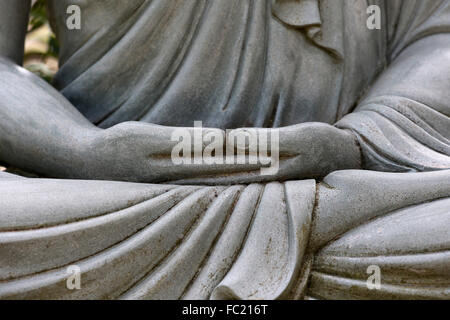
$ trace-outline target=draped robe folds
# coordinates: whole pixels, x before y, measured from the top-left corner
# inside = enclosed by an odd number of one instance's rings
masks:
[[[64,29],[64,0],[52,0],[49,5],[53,26],[61,43],[61,67],[54,84],[90,121],[104,128],[132,119],[166,125],[189,126],[202,119],[204,126],[230,128],[247,126],[276,127],[311,121],[326,122],[354,132],[360,142],[365,170],[334,172],[320,182],[310,180],[240,186],[182,186],[137,184],[114,182],[25,179],[0,172],[0,298],[63,298],[184,299],[383,298],[449,298],[450,294],[450,117],[450,78],[429,90],[426,83],[433,83],[435,77],[420,69],[421,56],[414,57],[411,49],[424,50],[430,37],[440,37],[448,45],[436,50],[436,64],[450,52],[450,1],[394,0],[350,1],[338,0],[195,0],[122,1],[120,10],[112,10],[117,1],[77,1],[84,13],[83,32],[76,33]],[[382,30],[370,30],[365,26],[368,4],[380,5],[383,16]],[[368,290],[366,283],[368,266],[379,265],[382,275],[381,290]],[[70,264],[80,267],[82,290],[68,290],[66,284]],[[420,81],[412,81],[407,88],[398,84],[405,78],[418,76],[413,71],[420,74]],[[20,207],[12,198],[24,198]]]

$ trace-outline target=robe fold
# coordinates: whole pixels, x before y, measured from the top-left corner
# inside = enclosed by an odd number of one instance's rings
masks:
[[[322,182],[312,180],[224,187],[177,186],[91,181],[24,179],[0,172],[0,298],[230,299],[343,298],[449,298],[450,205],[450,0],[395,0],[152,0],[115,1],[49,0],[50,20],[61,44],[61,67],[55,79],[55,86],[94,124],[106,128],[124,121],[137,120],[165,125],[190,126],[201,120],[204,126],[224,128],[247,127],[278,127],[312,121],[325,122],[353,132],[360,143],[365,169],[397,172],[345,171],[332,173]],[[67,4],[79,4],[83,13],[82,31],[67,30],[65,24]],[[381,290],[370,291],[366,284],[368,266],[379,265],[384,280]],[[374,4],[382,9],[382,30],[367,29],[367,6]],[[69,266],[77,266],[81,272],[81,290],[68,290]]]

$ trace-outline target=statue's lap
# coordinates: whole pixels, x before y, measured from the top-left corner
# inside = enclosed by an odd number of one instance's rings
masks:
[[[97,181],[30,179],[0,174],[0,191],[4,196],[0,201],[4,209],[0,214],[0,254],[3,258],[0,274],[0,297],[5,298],[185,298],[189,299],[226,298],[263,299],[313,297],[317,298],[394,297],[448,297],[448,278],[445,273],[450,260],[446,228],[450,219],[450,170],[428,173],[394,174],[355,170],[335,172],[319,183],[309,180],[241,186],[176,186]],[[386,287],[372,292],[366,288],[367,268],[373,265],[380,267]],[[82,276],[82,290],[67,290],[68,266],[79,266]],[[418,267],[422,271],[420,279],[414,276]]]

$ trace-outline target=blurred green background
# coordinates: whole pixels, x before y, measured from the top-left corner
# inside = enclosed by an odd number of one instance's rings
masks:
[[[33,0],[25,46],[24,67],[30,71],[38,75],[50,83],[58,68],[58,57],[59,47],[56,39],[49,26],[46,10],[46,0]]]

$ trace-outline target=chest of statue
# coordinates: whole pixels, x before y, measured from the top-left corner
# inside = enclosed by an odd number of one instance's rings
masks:
[[[349,56],[344,53],[345,41],[351,41],[350,48],[360,46],[364,55],[370,54],[372,36],[353,27],[347,38],[344,32],[343,1],[308,1],[309,5],[299,6],[297,20],[277,9],[270,1],[248,0],[244,1],[214,0],[185,1],[181,0],[133,1],[75,1],[70,4],[80,6],[82,28],[70,30],[67,26],[67,1],[50,1],[49,7],[53,26],[61,43],[61,69],[55,80],[55,86],[89,119],[100,126],[107,127],[123,121],[138,120],[167,125],[192,126],[194,121],[203,121],[204,125],[225,128],[245,126],[280,126],[311,121],[333,123],[340,117],[375,73],[376,65],[367,67],[369,73],[360,73],[358,80],[345,84],[345,72],[358,73],[361,67],[354,51]],[[365,14],[356,8],[346,23],[359,23],[358,15]],[[342,97],[343,90],[349,93]],[[377,52],[372,58],[378,59]],[[174,119],[173,114],[181,115]]]

